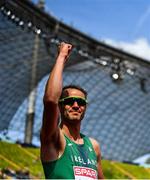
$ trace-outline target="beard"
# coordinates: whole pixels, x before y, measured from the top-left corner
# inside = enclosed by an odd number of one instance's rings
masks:
[[[74,123],[81,122],[84,117],[84,112],[80,113],[76,111],[70,111],[72,112],[66,111],[65,111],[63,115],[63,120],[67,121],[71,123]]]

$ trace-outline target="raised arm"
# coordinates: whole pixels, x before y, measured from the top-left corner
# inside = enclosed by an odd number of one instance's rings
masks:
[[[59,130],[58,125],[59,111],[58,106],[58,102],[61,94],[63,81],[63,72],[65,64],[70,54],[72,47],[72,45],[71,44],[61,43],[58,49],[58,53],[55,64],[48,79],[45,90],[44,98],[43,99],[44,107],[43,120],[41,132],[41,144],[49,143],[50,140],[51,142],[52,137],[54,140],[57,135]]]

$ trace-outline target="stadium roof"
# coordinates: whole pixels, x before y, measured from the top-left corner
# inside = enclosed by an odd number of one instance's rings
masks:
[[[95,39],[72,27],[65,24],[51,15],[51,14],[46,13],[43,8],[40,8],[32,2],[28,0],[8,0],[10,1],[5,0],[1,0],[0,5],[0,6],[4,6],[3,5],[19,18],[19,19],[24,21],[24,23],[27,27],[29,22],[32,23],[33,28],[36,28],[42,32],[38,34],[50,43],[51,38],[57,39],[57,37],[59,41],[66,41],[72,43],[77,49],[77,51],[81,50],[91,56],[96,58],[105,55],[113,57],[116,57],[120,59],[126,59],[134,61],[138,61],[138,63],[146,63],[148,62],[144,59],[134,55],[126,52],[120,49],[113,47]],[[33,29],[34,32],[37,29]]]
[[[57,45],[62,41],[68,42],[74,44],[74,49],[64,73],[67,84],[71,82],[79,82],[90,92],[89,99],[91,103],[90,107],[83,130],[98,138],[102,139],[102,146],[105,157],[117,159],[132,159],[149,151],[149,112],[150,102],[149,98],[150,86],[150,63],[143,59],[131,54],[105,44],[105,43],[98,41],[58,20],[38,7],[30,1],[26,0],[1,0],[0,3],[0,77],[0,112],[1,116],[0,121],[0,132],[8,128],[10,124],[15,126],[15,130],[18,132],[23,129],[26,116],[30,103],[27,103],[29,95],[33,93],[36,88],[46,75],[49,74],[54,62],[55,57],[57,53]],[[39,138],[39,132],[42,115],[42,104],[35,106],[35,130],[34,135]],[[42,95],[44,91],[44,84],[42,84],[42,89],[38,88],[38,94],[41,103]],[[114,81],[122,84],[116,85]],[[12,118],[14,120],[11,124]],[[113,83],[111,80],[113,77]],[[112,137],[114,141],[112,142]]]

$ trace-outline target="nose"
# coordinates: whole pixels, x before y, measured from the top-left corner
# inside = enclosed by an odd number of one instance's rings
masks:
[[[79,107],[78,103],[75,101],[72,106],[73,109],[78,109]]]

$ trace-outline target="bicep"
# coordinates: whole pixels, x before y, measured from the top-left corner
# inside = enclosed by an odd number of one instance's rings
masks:
[[[98,175],[98,179],[104,179],[103,170],[102,171],[101,157],[101,152],[99,144],[95,139],[91,139],[92,144],[96,154],[97,158],[97,163]]]
[[[59,114],[59,110],[58,105],[51,102],[50,102],[46,104],[44,104],[44,106],[43,119],[41,131],[41,142],[43,142],[51,140],[52,137],[55,137],[55,133],[57,136],[57,132],[59,128],[58,129]]]
[[[104,177],[102,167],[101,158],[101,154],[100,151],[97,157],[97,163],[98,175],[98,179],[104,179]]]

